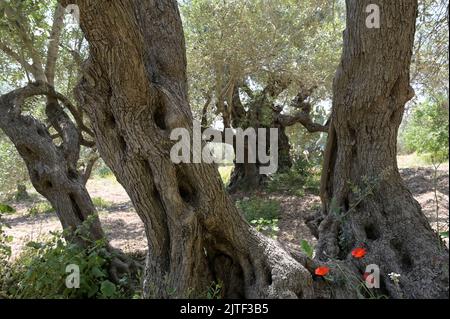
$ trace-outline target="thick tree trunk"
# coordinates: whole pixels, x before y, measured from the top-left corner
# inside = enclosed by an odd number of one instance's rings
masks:
[[[90,218],[89,227],[83,236],[92,240],[102,239],[104,235],[94,206],[86,189],[84,180],[76,169],[76,163],[78,159],[79,146],[78,141],[78,132],[68,117],[61,108],[53,96],[54,92],[50,86],[43,83],[31,84],[24,88],[13,91],[0,97],[0,127],[14,144],[27,166],[31,182],[37,191],[49,201],[56,212],[64,230],[70,232],[80,228],[84,221]],[[53,124],[61,128],[60,133],[64,141],[60,148],[55,145],[46,127],[33,117],[21,114],[20,107],[25,98],[35,95],[47,95],[51,104],[47,106],[48,115],[52,120]],[[69,234],[70,239],[75,239],[78,243],[86,244],[79,236],[74,238]]]
[[[261,174],[260,169],[261,166],[267,166],[267,164],[261,164],[257,159],[256,163],[249,163],[246,156],[244,163],[234,163],[234,166],[227,189],[231,193],[238,191],[251,191],[259,188],[267,179],[267,175]],[[291,147],[287,136],[285,132],[285,127],[280,125],[277,123],[273,123],[272,127],[278,127],[278,146],[277,150],[278,154],[278,163],[277,172],[284,172],[290,169],[292,165],[292,162],[290,152]],[[270,145],[266,144],[266,154],[269,154]],[[249,126],[255,128],[256,133],[258,129],[258,123],[254,123],[256,126]],[[270,136],[267,134],[266,141],[270,141]],[[269,132],[270,127],[264,127],[267,129],[267,133]],[[256,134],[256,140],[258,140],[258,134]]]
[[[15,196],[14,195],[15,200],[20,201],[26,200],[30,199],[30,197],[27,191],[26,185],[20,183],[18,184],[17,185],[17,190]]]
[[[186,59],[182,26],[176,0],[142,1],[138,0],[116,1],[78,0],[82,28],[90,45],[90,58],[85,68],[84,76],[78,88],[79,97],[92,121],[100,153],[127,191],[146,229],[149,249],[145,277],[145,296],[152,297],[202,296],[213,281],[224,283],[223,297],[311,297],[311,277],[309,272],[274,242],[257,233],[244,219],[226,193],[215,166],[207,164],[174,164],[169,157],[172,142],[168,137],[173,128],[186,128],[192,134],[192,117],[187,98]]]
[[[448,297],[448,251],[431,228],[419,205],[404,185],[398,171],[396,156],[397,152],[396,145],[398,128],[401,122],[405,103],[414,95],[409,83],[409,71],[414,37],[417,0],[379,0],[381,24],[379,29],[365,28],[365,8],[374,1],[368,0],[347,0],[347,26],[344,36],[344,49],[341,63],[335,78],[332,118],[322,180],[322,199],[324,206],[325,216],[319,228],[320,233],[318,255],[322,260],[336,259],[352,261],[351,250],[356,247],[366,246],[368,253],[356,266],[363,272],[366,265],[372,263],[381,267],[382,287],[386,294],[398,298],[425,298]],[[392,272],[402,275],[398,287],[387,275]]]

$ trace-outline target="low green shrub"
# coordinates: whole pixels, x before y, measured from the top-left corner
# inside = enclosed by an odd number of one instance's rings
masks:
[[[95,176],[102,178],[109,178],[114,176],[114,175],[110,168],[105,164],[103,160],[100,159],[97,163],[94,170],[92,175]]]
[[[251,224],[259,231],[269,236],[274,237],[278,231],[278,221],[280,214],[281,209],[280,205],[277,201],[268,199],[261,199],[257,197],[249,198],[237,201],[236,205],[242,212],[247,221]]]
[[[4,284],[6,277],[9,272],[9,268],[10,266],[9,261],[12,252],[11,248],[11,244],[13,237],[6,234],[5,228],[9,228],[9,225],[2,219],[2,215],[0,212],[0,299],[8,297],[6,293],[6,288]]]
[[[268,220],[280,218],[279,217],[281,209],[279,202],[275,200],[263,199],[256,197],[251,198],[244,198],[243,200],[239,200],[236,204],[243,214],[247,221],[252,222],[250,221],[255,220],[261,218]]]
[[[99,210],[105,210],[111,207],[112,206],[112,202],[102,199],[104,198],[99,197],[95,197],[91,199],[95,207]]]
[[[108,250],[104,239],[92,243],[87,249],[74,243],[69,243],[65,240],[62,232],[53,232],[48,239],[41,241],[30,241],[22,253],[10,266],[7,274],[3,280],[3,287],[6,287],[6,295],[10,298],[37,298],[41,299],[97,298],[101,299],[116,298],[130,298],[132,294],[127,287],[129,278],[125,277],[117,284],[110,281],[108,272],[113,256]],[[66,282],[72,271],[69,265],[77,267],[79,271],[79,288],[69,286]]]
[[[288,171],[280,172],[271,176],[266,187],[269,192],[277,192],[286,193],[297,196],[304,196],[306,190],[307,191],[313,193],[318,193],[320,184],[320,171],[316,169],[316,166],[312,163],[301,157],[296,160]]]
[[[273,238],[277,238],[276,234],[277,234],[279,230],[278,223],[278,219],[268,219],[261,218],[253,220],[250,222],[256,229],[256,230],[264,234]]]
[[[42,201],[44,202],[39,202],[34,204],[29,208],[27,212],[28,214],[33,216],[41,214],[49,213],[54,211],[54,210],[50,203],[46,201]]]
[[[6,204],[0,203],[0,213],[4,213],[5,214],[10,213],[14,213],[16,211],[13,207]]]

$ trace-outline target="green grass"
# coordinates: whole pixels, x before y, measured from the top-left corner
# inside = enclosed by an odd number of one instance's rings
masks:
[[[44,202],[39,202],[34,204],[28,209],[27,213],[34,216],[40,214],[44,214],[49,213],[54,211],[54,210],[50,203],[46,201],[42,201]]]
[[[275,238],[278,231],[278,222],[280,214],[281,208],[280,204],[277,201],[268,199],[262,199],[257,197],[253,197],[238,201],[236,203],[237,206],[242,212],[247,221],[258,231],[268,236]]]
[[[398,167],[401,168],[410,168],[427,167],[431,165],[427,160],[426,156],[421,156],[416,153],[411,153],[413,154],[402,155],[398,155],[397,157]],[[448,165],[448,161],[442,164],[447,165]]]
[[[16,211],[13,207],[6,204],[0,203],[0,213],[6,213],[4,214],[10,213],[14,213]]]
[[[262,218],[266,220],[278,219],[280,215],[281,207],[279,203],[275,200],[267,199],[263,199],[256,197],[240,200],[236,202],[237,207],[242,211],[246,220],[250,222]]]
[[[266,187],[267,191],[274,193],[288,193],[288,194],[300,197],[304,196],[306,192],[315,194],[319,194],[320,182],[320,172],[317,172],[311,169],[307,174],[299,174],[293,170],[272,175],[269,180]]]
[[[105,210],[111,207],[113,203],[109,201],[102,199],[104,198],[99,197],[95,197],[91,199],[95,207],[99,210]]]

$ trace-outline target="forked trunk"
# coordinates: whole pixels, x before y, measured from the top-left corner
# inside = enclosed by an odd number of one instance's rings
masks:
[[[223,297],[294,297],[311,296],[311,277],[308,271],[286,253],[274,242],[257,233],[242,217],[225,191],[215,166],[208,164],[174,164],[170,158],[170,150],[174,142],[169,139],[170,131],[176,128],[186,128],[192,134],[192,117],[188,102],[187,91],[185,47],[181,23],[176,0],[142,1],[99,1],[79,0],[81,26],[90,44],[90,57],[79,87],[79,98],[90,116],[95,132],[100,153],[127,191],[146,229],[149,249],[145,277],[145,296],[152,297],[204,296],[212,282],[223,282]]]
[[[0,97],[0,127],[14,144],[27,166],[31,182],[37,191],[49,201],[56,212],[64,230],[67,231],[67,236],[84,245],[86,243],[83,237],[93,241],[104,237],[95,208],[86,189],[84,180],[76,168],[79,149],[77,130],[55,99],[49,98],[53,104],[47,108],[53,121],[64,127],[64,141],[60,147],[55,145],[46,127],[41,122],[30,116],[21,114],[20,108],[24,99],[36,95],[51,95],[53,91],[48,85],[40,83],[38,84],[30,84],[24,88],[13,91]],[[81,229],[81,225],[89,218],[89,225],[82,236],[72,237],[74,230]]]

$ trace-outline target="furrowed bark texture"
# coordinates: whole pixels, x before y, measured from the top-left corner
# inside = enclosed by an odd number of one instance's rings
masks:
[[[401,122],[405,104],[414,94],[409,82],[409,70],[414,38],[417,0],[381,0],[374,2],[380,6],[381,24],[379,29],[368,29],[365,24],[365,9],[373,0],[347,0],[347,25],[344,35],[344,47],[341,64],[335,76],[332,119],[325,159],[322,183],[322,199],[324,206],[325,216],[319,228],[320,233],[318,255],[321,260],[337,259],[350,261],[355,259],[349,254],[353,248],[363,246],[368,250],[366,257],[353,263],[363,272],[366,264],[376,264],[380,267],[382,278],[382,288],[386,294],[398,298],[433,298],[448,297],[448,251],[431,228],[420,207],[403,183],[398,171],[396,156],[396,147],[398,128]],[[402,275],[398,287],[387,275],[392,272]]]
[[[309,272],[275,243],[256,232],[247,224],[226,193],[215,166],[204,164],[174,164],[170,158],[170,150],[174,142],[169,139],[171,129],[186,128],[192,133],[192,117],[187,98],[187,88],[185,46],[181,22],[176,0],[120,1],[78,0],[82,28],[90,45],[90,58],[84,69],[84,76],[78,87],[79,98],[91,119],[100,153],[126,190],[145,225],[149,249],[146,268],[144,290],[147,297],[203,296],[212,282],[224,282],[223,297],[311,297],[311,277]]]
[[[37,191],[49,201],[56,212],[64,230],[73,231],[79,228],[90,217],[89,229],[82,235],[91,240],[97,240],[104,237],[95,208],[86,189],[84,180],[77,170],[76,165],[79,155],[79,134],[75,126],[59,104],[54,89],[48,84],[39,82],[11,92],[0,97],[0,127],[14,144],[27,166],[31,182]],[[59,127],[63,141],[60,146],[56,146],[45,125],[33,117],[21,114],[21,106],[25,99],[37,95],[43,95],[50,98],[46,110],[53,124]],[[84,245],[84,240],[80,237],[70,238]]]

